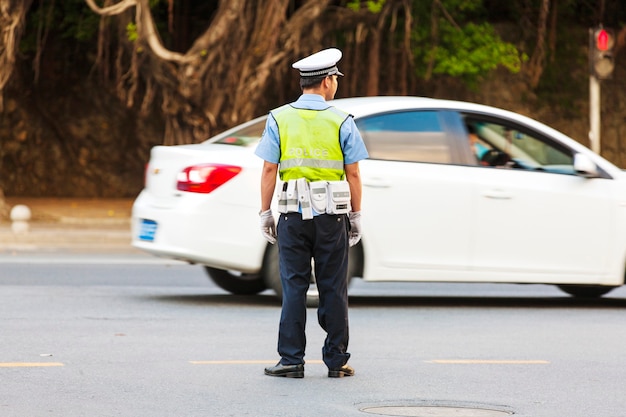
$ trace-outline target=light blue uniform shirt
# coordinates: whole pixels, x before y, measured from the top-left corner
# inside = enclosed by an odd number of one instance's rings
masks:
[[[346,121],[341,125],[339,138],[344,157],[344,164],[352,164],[368,157],[368,153],[361,136],[352,117],[348,117]],[[270,114],[267,119],[266,126],[255,154],[268,162],[278,164],[281,156],[280,147],[280,141],[277,123],[275,119]],[[329,105],[322,96],[315,94],[302,94],[298,100],[291,104],[294,107],[302,109],[319,110],[323,110],[329,107]]]

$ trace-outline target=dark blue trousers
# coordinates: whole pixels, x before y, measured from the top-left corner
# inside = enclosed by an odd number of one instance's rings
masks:
[[[330,370],[346,365],[350,355],[347,350],[349,336],[347,278],[349,241],[348,236],[349,224],[347,215],[319,215],[310,220],[303,220],[300,213],[280,214],[277,229],[281,280],[283,291],[282,309],[279,329],[278,350],[283,365],[304,364],[306,340],[305,330],[306,324],[306,294],[309,287],[312,267],[311,259],[314,260],[315,276],[319,294],[318,322],[327,334],[322,351],[324,362]]]

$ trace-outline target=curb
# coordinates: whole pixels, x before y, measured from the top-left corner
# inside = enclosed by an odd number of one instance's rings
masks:
[[[48,198],[7,197],[5,201],[5,210],[7,215],[9,210],[17,205],[25,205],[30,211],[31,217],[23,231],[14,231],[12,221],[6,216],[0,222],[0,251],[7,252],[71,250],[72,251],[137,251],[131,245],[131,215],[133,199]]]
[[[0,252],[47,251],[56,250],[91,251],[138,251],[131,246],[130,218],[123,221],[112,221],[102,222],[103,219],[73,219],[69,218],[64,222],[51,223],[33,222],[29,223],[28,231],[16,233],[12,230],[10,223],[0,224]]]

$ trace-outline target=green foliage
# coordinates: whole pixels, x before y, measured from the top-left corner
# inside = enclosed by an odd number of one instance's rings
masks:
[[[446,9],[451,10],[457,11],[461,13],[465,13],[472,12],[481,11],[483,7],[483,0],[442,0],[442,4]]]
[[[380,13],[384,4],[386,0],[366,0],[365,5],[369,12],[374,13]],[[362,6],[361,1],[357,0],[349,0],[346,6],[350,9],[356,12],[360,11]]]
[[[440,44],[431,50],[431,55],[435,62],[433,73],[444,74],[472,79],[484,75],[501,64],[510,71],[516,73],[520,71],[522,60],[527,58],[520,54],[514,45],[502,41],[496,33],[491,25],[487,23],[477,24],[470,23],[458,29],[446,24],[441,29],[441,34]]]
[[[64,0],[61,2],[50,3],[44,1],[35,4],[31,9],[27,16],[27,30],[20,46],[22,51],[26,53],[34,51],[37,43],[36,38],[37,32],[37,28],[41,27],[43,31],[48,30],[50,37],[76,41],[79,43],[89,43],[96,39],[100,18],[88,8],[84,0]]]
[[[62,39],[74,39],[80,42],[88,42],[94,39],[98,30],[100,18],[84,5],[84,1],[72,0],[61,2],[54,10],[55,21],[59,22],[58,26],[52,22],[61,32]]]
[[[414,52],[418,74],[424,78],[434,74],[447,75],[463,79],[470,86],[475,85],[480,79],[499,66],[502,66],[514,73],[519,72],[521,65],[528,57],[517,49],[515,45],[503,41],[498,35],[491,24],[486,21],[486,12],[483,5],[483,0],[442,0],[428,3],[418,0],[414,0],[414,16],[422,22],[428,22],[428,25],[417,25],[413,34]],[[434,17],[436,25],[435,31],[432,26]]]
[[[82,44],[86,47],[93,45],[97,37],[101,17],[95,13],[86,5],[85,0],[65,0],[52,3],[43,1],[35,2],[27,16],[27,29],[20,45],[21,51],[29,54],[37,49],[37,28],[42,26],[42,32],[47,29],[49,33],[49,38],[57,38]],[[126,26],[126,33],[129,41],[133,42],[137,40],[138,36],[136,24],[131,22]],[[149,4],[151,8],[167,5],[168,0],[150,0]]]
[[[137,25],[133,22],[129,22],[126,27],[126,31],[127,35],[129,41],[134,42],[138,39]]]

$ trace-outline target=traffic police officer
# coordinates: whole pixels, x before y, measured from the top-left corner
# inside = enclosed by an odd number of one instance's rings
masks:
[[[334,98],[338,85],[338,77],[343,75],[336,66],[342,55],[341,51],[335,48],[320,51],[293,64],[300,72],[300,84],[303,94],[295,101],[270,112],[263,135],[255,153],[264,160],[261,181],[261,232],[272,245],[278,240],[280,272],[283,294],[281,317],[279,326],[278,351],[281,358],[277,365],[265,369],[265,375],[303,378],[304,372],[306,305],[306,294],[309,287],[313,258],[319,295],[318,322],[327,334],[322,353],[329,377],[353,376],[355,371],[347,363],[350,356],[347,350],[349,336],[348,325],[348,249],[360,240],[361,183],[358,162],[369,156],[352,116],[326,103]],[[277,188],[279,217],[277,228],[270,205]],[[276,188],[277,172],[281,178]]]

